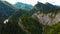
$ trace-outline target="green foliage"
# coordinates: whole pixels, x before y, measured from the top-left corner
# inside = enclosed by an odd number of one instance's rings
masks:
[[[0,34],[60,34],[60,22],[59,23],[52,26],[47,26],[47,25],[45,25],[44,26],[37,19],[34,19],[31,17],[33,14],[36,13],[37,11],[40,11],[40,13],[43,13],[43,14],[48,14],[48,13],[51,13],[51,16],[50,17],[52,18],[52,21],[58,13],[60,13],[60,9],[57,9],[54,5],[47,3],[46,4],[40,3],[39,1],[38,4],[35,5],[32,9],[30,8],[31,10],[28,11],[28,10],[24,10],[24,9],[18,9],[18,11],[17,11],[17,8],[16,9],[8,3],[10,3],[4,2],[3,3],[0,1],[0,4],[2,7],[0,7]],[[7,18],[9,19],[9,22],[7,24],[3,24],[4,19],[5,20]],[[21,18],[21,22],[19,22]],[[26,8],[28,8],[28,6]],[[7,9],[9,9],[8,11]],[[11,14],[12,16],[10,16]],[[21,26],[19,26],[21,24]],[[16,13],[15,10],[16,10]],[[44,27],[44,30],[43,30]],[[7,4],[5,5],[5,4]],[[2,7],[4,7],[2,8]],[[21,23],[19,24],[19,23]],[[15,12],[15,13],[14,12]],[[14,13],[14,14],[13,14]],[[13,15],[12,14],[13,14]],[[54,16],[53,16],[54,15]],[[10,16],[10,17],[9,16]],[[8,17],[9,17],[9,18]],[[22,28],[23,27],[23,28]]]
[[[19,18],[21,18],[23,26],[25,27],[23,28],[29,32],[29,33],[34,34],[42,34],[42,23],[41,25],[38,21],[27,15],[23,15]]]
[[[19,17],[24,13],[23,10],[20,10],[18,11],[10,17],[9,18],[9,22],[7,24],[3,24],[3,27],[1,29],[1,34],[26,34],[21,28],[18,24],[19,20]],[[21,11],[22,11],[22,12],[21,13]]]
[[[59,23],[52,26],[49,28],[48,26],[45,32],[45,34],[59,34],[60,32],[60,21]]]
[[[32,18],[32,17],[25,14],[24,14],[20,16],[20,18],[22,22],[20,22],[19,23],[19,18],[16,19],[14,18],[16,15],[13,17],[13,16],[9,18],[9,22],[5,25],[4,24],[1,30],[1,34],[42,34],[42,24],[41,24],[36,20]],[[19,25],[19,24],[18,23],[22,24],[21,23],[23,24],[20,26]],[[22,26],[24,27],[22,28],[21,29]],[[24,29],[24,30],[23,31],[23,29]]]

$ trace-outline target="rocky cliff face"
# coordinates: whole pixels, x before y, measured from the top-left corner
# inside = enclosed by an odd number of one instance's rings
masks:
[[[39,2],[34,6],[37,11],[35,11],[35,13],[31,16],[36,19],[41,23],[44,25],[49,25],[50,26],[59,22],[60,20],[60,15],[59,17],[60,13],[60,8],[59,8],[56,6],[49,3],[44,4]]]
[[[58,23],[60,20],[60,13],[55,14],[57,15],[50,13],[47,14],[41,13],[38,11],[38,12],[32,15],[34,17],[38,19],[40,23],[42,23],[44,25],[52,25]]]

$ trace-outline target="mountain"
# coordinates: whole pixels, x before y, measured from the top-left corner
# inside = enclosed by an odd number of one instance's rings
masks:
[[[48,2],[44,4],[40,2],[39,2],[34,6],[33,6],[28,9],[26,9],[29,7],[29,3],[28,5],[23,3],[19,3],[21,2],[17,3],[19,7],[14,6],[9,3],[5,1],[0,1],[0,34],[60,34],[60,7],[49,3]],[[27,8],[25,7],[26,5],[27,7]],[[3,24],[1,24],[2,22]],[[5,23],[3,23],[3,22],[4,22]]]
[[[44,25],[42,29],[43,29],[43,32],[41,33],[46,34],[60,34],[60,7],[56,5],[53,5],[49,3],[45,3],[45,4],[39,2],[34,6],[37,11],[35,11],[35,12],[32,16],[33,18],[37,20],[42,24]]]
[[[38,3],[33,7],[36,7],[37,10],[44,11],[48,11],[51,7],[47,5],[40,2],[36,2]]]
[[[20,9],[25,10],[28,15],[32,15],[35,11],[35,9],[32,5],[19,2],[17,2],[14,6],[18,9]]]
[[[41,22],[39,22],[27,14],[25,10],[21,9],[20,9],[13,14],[13,15],[8,18],[8,23],[7,21],[5,25],[2,26],[4,27],[0,30],[2,30],[1,33],[4,34],[18,34],[16,33],[21,34],[41,34],[42,32],[42,24],[39,23]],[[7,33],[7,31],[8,31],[8,32]]]
[[[17,11],[12,15],[8,18],[8,22],[2,27],[4,28],[0,30],[2,30],[1,33],[4,34],[26,34],[25,31],[22,30],[22,29],[18,24],[20,16],[25,13],[25,11],[20,9]],[[3,33],[3,31],[4,31],[4,32]],[[8,31],[8,32],[7,33],[7,31]]]
[[[0,22],[3,21],[13,14],[16,10],[15,11],[15,7],[12,7],[14,6],[9,3],[5,1],[0,1]]]
[[[47,12],[51,12],[52,10],[59,9],[59,7],[55,5],[51,4],[47,2],[44,4],[40,2],[39,2],[34,6],[38,11],[39,9],[42,13],[42,11]]]
[[[31,5],[18,2],[15,4],[14,5],[14,6],[20,9],[30,10],[33,6]]]
[[[58,23],[60,20],[59,16],[60,18],[59,14],[60,16],[60,9],[58,9],[58,7],[49,3],[44,4],[39,2],[33,7],[37,8],[37,11],[32,15],[33,17],[34,19],[34,17],[38,20],[40,20],[38,21],[45,25],[52,25]]]
[[[55,5],[57,9],[60,9],[60,6],[59,5]]]

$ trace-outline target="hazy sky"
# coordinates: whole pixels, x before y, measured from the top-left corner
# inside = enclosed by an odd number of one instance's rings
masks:
[[[29,4],[34,5],[38,2],[37,1],[44,3],[47,2],[51,3],[55,5],[60,5],[60,1],[58,0],[5,0],[12,4],[15,4],[16,2],[20,2]]]

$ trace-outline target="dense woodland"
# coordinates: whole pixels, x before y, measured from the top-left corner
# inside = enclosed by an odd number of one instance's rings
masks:
[[[51,13],[52,15],[50,17],[53,19],[59,12],[60,14],[60,6],[54,5],[51,4],[47,2],[44,4],[39,2],[34,6],[26,4],[20,3],[22,4],[18,3],[14,5],[11,5],[11,4],[5,1],[0,1],[0,34],[60,34],[60,21],[57,23],[51,26],[47,25],[48,24],[44,25],[40,22],[39,21],[37,18],[36,16],[36,18],[32,17],[34,13],[41,12],[38,14],[42,13],[43,14],[47,14]],[[5,22],[7,18],[8,22],[4,23],[4,20]],[[52,17],[53,13],[55,15]],[[23,5],[25,5],[25,9],[24,6]],[[19,6],[17,5],[20,4]],[[22,5],[22,9],[21,7]],[[20,5],[21,5],[21,6],[20,7]],[[17,6],[18,6],[18,7],[17,8]],[[60,18],[59,17],[59,19],[60,19]]]

